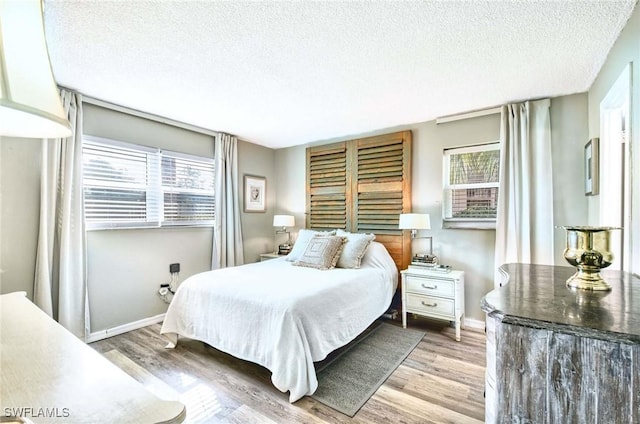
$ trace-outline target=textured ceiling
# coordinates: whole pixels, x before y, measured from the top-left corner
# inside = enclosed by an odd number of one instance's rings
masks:
[[[456,1],[384,2],[135,1],[46,0],[45,5],[45,28],[53,70],[58,83],[99,99],[207,128],[232,133],[247,141],[271,147],[283,147],[434,119],[440,116],[499,105],[511,101],[569,94],[588,90],[635,6],[635,0],[611,1]]]

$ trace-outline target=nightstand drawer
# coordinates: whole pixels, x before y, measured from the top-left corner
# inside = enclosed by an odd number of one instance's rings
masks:
[[[408,312],[417,313],[427,315],[434,314],[441,315],[454,316],[455,304],[454,300],[428,296],[417,295],[411,294],[407,294],[406,302],[407,302],[406,308]]]
[[[418,277],[407,275],[406,278],[406,290],[409,292],[433,296],[440,296],[453,298],[455,293],[455,284],[453,281],[430,279],[422,277]]]
[[[280,255],[276,253],[262,253],[264,254],[260,254],[260,261],[263,262],[268,260],[275,259],[286,256],[287,255]]]

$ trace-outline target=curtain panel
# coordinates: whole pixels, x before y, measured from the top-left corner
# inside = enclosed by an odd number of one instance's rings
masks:
[[[243,245],[242,239],[241,220],[238,184],[237,146],[237,137],[228,134],[220,133],[215,137],[215,196],[214,200],[215,214],[215,220],[212,253],[212,269],[236,266],[244,264]]]
[[[59,139],[43,139],[42,144],[42,163],[40,205],[40,217],[34,288],[34,303],[76,336],[84,340],[89,333],[89,314],[86,269],[86,241],[85,234],[82,177],[82,99],[80,94],[61,89],[60,93],[64,110],[71,124],[72,133],[70,137]]]
[[[506,105],[502,107],[500,139],[501,143],[500,178],[496,233],[495,256],[495,286],[502,286],[502,278],[497,268],[506,263],[522,263],[553,264],[553,190],[550,117],[550,99]]]

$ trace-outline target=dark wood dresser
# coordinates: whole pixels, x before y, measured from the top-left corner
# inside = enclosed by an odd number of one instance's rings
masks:
[[[621,272],[604,270],[601,274],[613,286],[609,292],[594,292],[566,288],[565,281],[576,271],[572,267],[520,264],[502,265],[501,270],[508,278],[508,283],[488,293],[482,300],[481,305],[487,316],[486,423],[640,423],[640,278]]]

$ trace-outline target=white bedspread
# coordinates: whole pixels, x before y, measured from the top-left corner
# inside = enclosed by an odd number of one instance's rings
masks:
[[[201,273],[190,277],[181,284],[167,312],[161,331],[176,344],[178,335],[203,341],[216,348],[242,359],[258,363],[271,371],[273,385],[283,392],[290,391],[290,401],[294,402],[304,396],[313,394],[318,386],[313,362],[323,360],[332,351],[348,343],[364,330],[389,307],[397,283],[397,269],[385,249],[386,257],[367,252],[360,269],[336,269],[324,271],[295,266],[282,258],[253,264]],[[378,251],[383,246],[374,242],[368,251]]]

